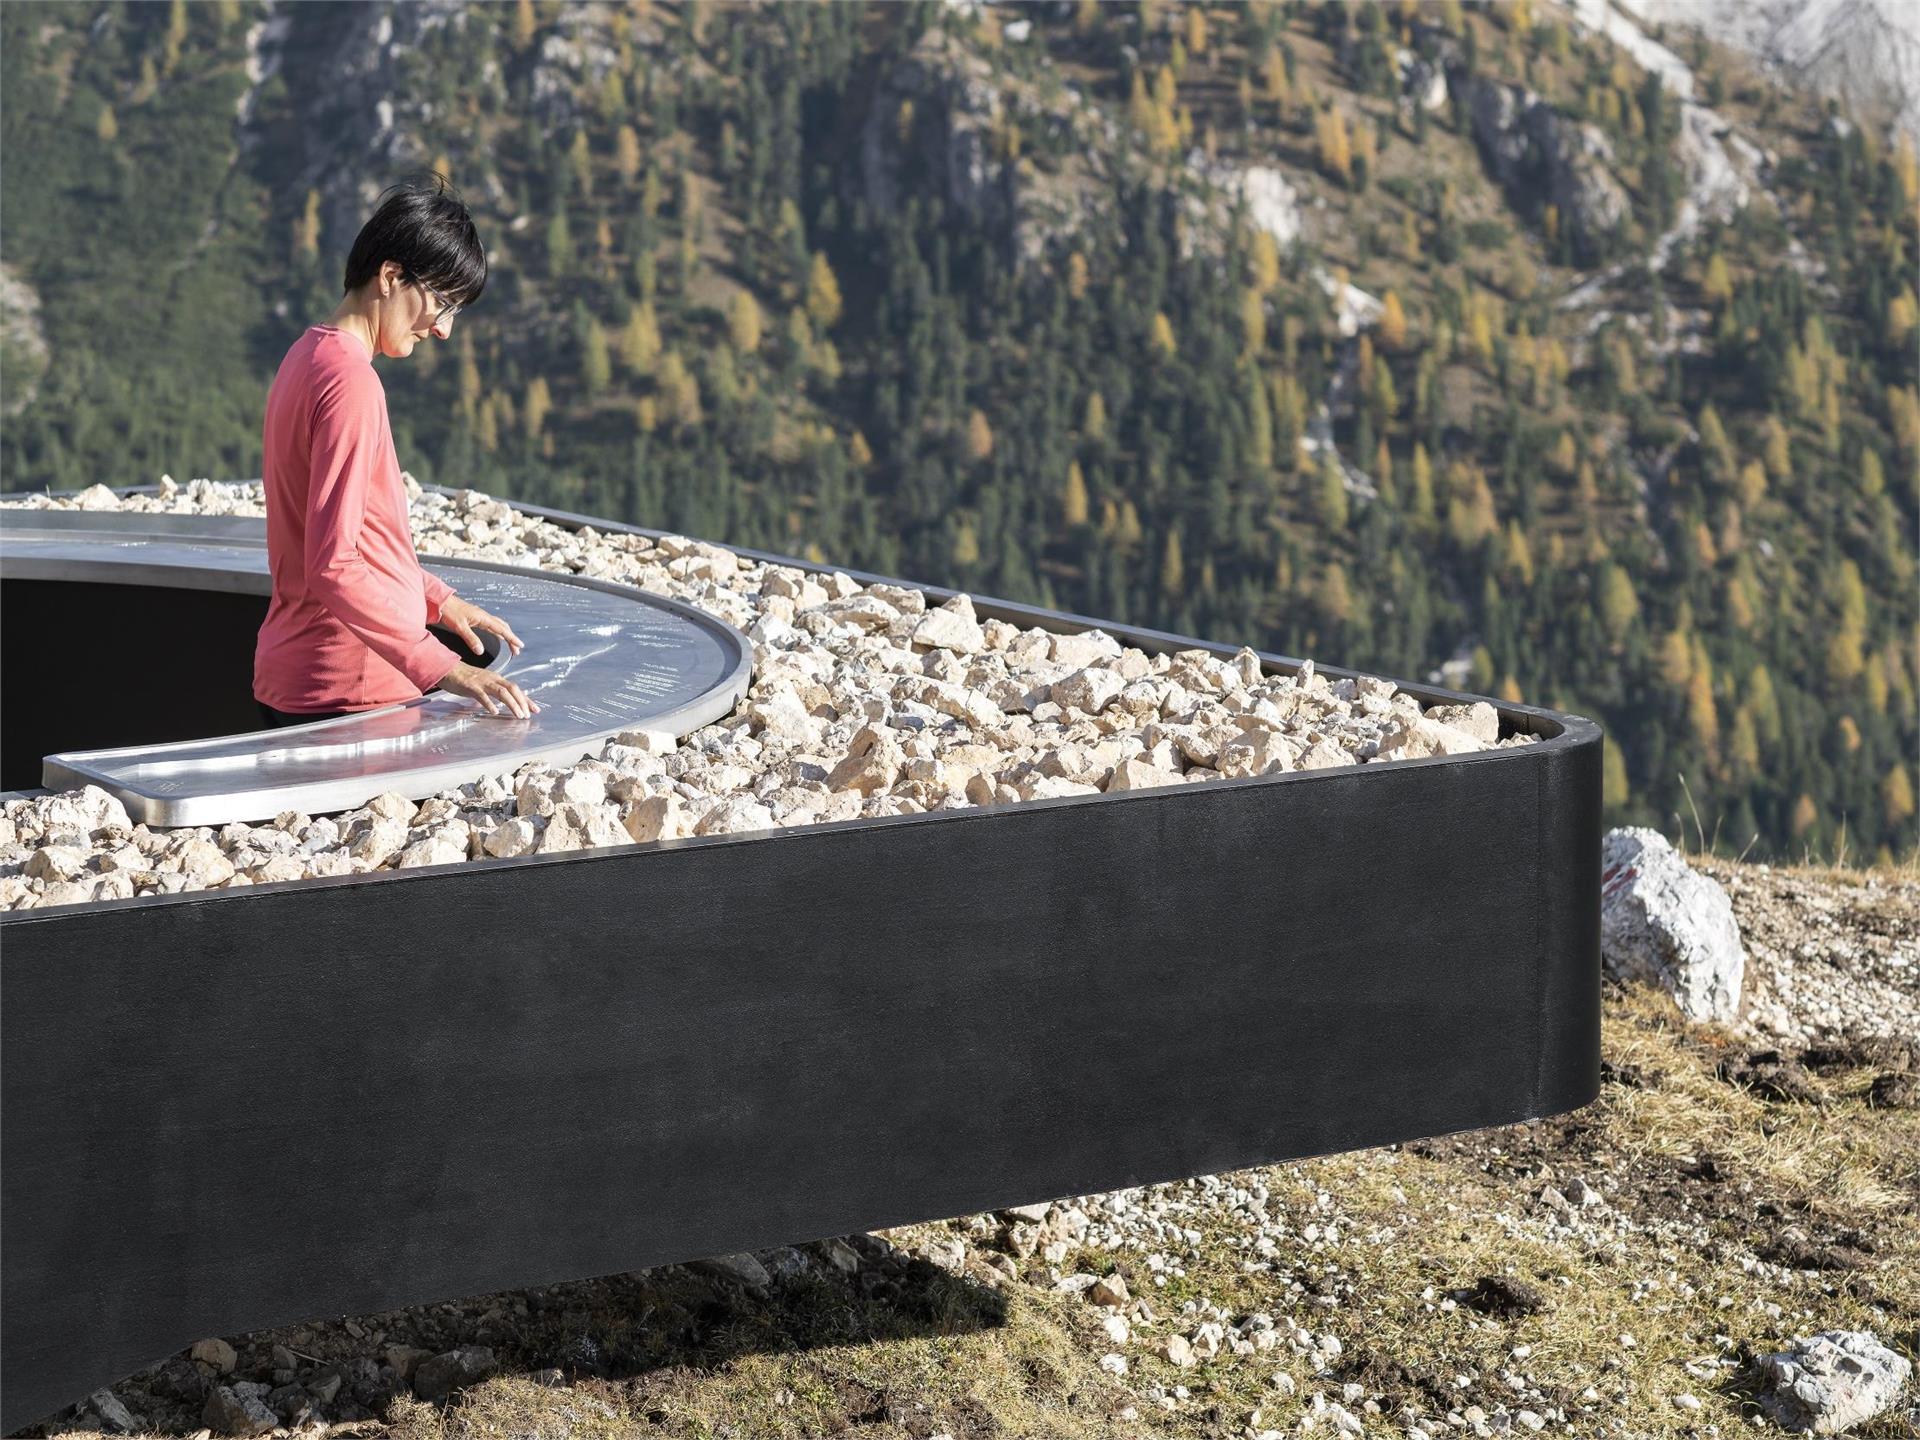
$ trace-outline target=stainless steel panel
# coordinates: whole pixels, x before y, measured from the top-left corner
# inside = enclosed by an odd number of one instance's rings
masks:
[[[563,763],[591,753],[619,731],[644,729],[683,734],[731,712],[750,684],[754,652],[747,636],[714,615],[632,587],[482,561],[423,558],[423,563],[470,601],[507,619],[525,644],[521,656],[495,655],[491,668],[510,675],[543,709],[528,719],[487,715],[474,701],[444,694],[301,726],[167,744],[59,753],[45,757],[43,783],[52,790],[92,783],[118,796],[136,820],[160,827],[265,820],[286,809],[320,813],[354,808],[381,791],[421,798],[489,774],[504,774],[531,762]],[[0,511],[0,576],[143,584],[270,594],[263,520],[252,517],[171,517],[119,512]]]

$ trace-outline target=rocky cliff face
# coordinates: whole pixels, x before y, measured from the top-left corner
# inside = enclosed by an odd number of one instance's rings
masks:
[[[1599,258],[1607,237],[1628,219],[1631,207],[1628,193],[1613,173],[1614,157],[1609,143],[1597,128],[1568,118],[1525,88],[1475,76],[1461,67],[1449,71],[1449,84],[1466,104],[1473,136],[1487,165],[1521,211],[1537,213],[1546,203],[1555,206],[1583,262]]]
[[[884,214],[895,211],[908,187],[906,176],[916,167],[935,180],[934,193],[975,222],[992,225],[1012,222],[1017,202],[1016,166],[994,155],[993,131],[1003,118],[1003,96],[986,59],[955,44],[947,34],[935,28],[879,81],[860,131],[858,185],[867,205]]]
[[[350,6],[298,6],[266,0],[264,13],[248,34],[249,90],[241,97],[236,118],[237,143],[243,155],[254,151],[272,130],[279,143],[276,154],[294,153],[293,164],[278,166],[267,182],[296,204],[309,188],[319,193],[323,234],[340,247],[351,242],[385,184],[407,170],[426,167],[432,160],[419,137],[436,114],[436,103],[418,81],[426,65],[418,51],[443,25],[463,29],[473,18],[466,0],[389,0]],[[583,49],[552,36],[535,66],[534,104],[541,104],[540,70],[584,64]],[[509,204],[503,185],[491,168],[478,167],[463,179],[463,188],[480,190],[497,206]],[[505,80],[498,62],[490,62],[470,84],[495,90],[503,104]],[[576,7],[562,18],[585,24],[589,7]],[[271,87],[273,103],[263,103]]]
[[[909,183],[909,176],[929,177],[943,204],[973,225],[1005,231],[1008,261],[1017,267],[1037,260],[1078,227],[1094,206],[1110,203],[1106,159],[1119,140],[1116,123],[1071,89],[1046,97],[1034,86],[997,72],[990,59],[944,28],[936,25],[879,77],[858,128],[857,166],[848,168],[842,185],[847,201],[860,200],[879,215],[892,214],[907,193],[926,193],[925,182]],[[1067,154],[1043,167],[1032,158],[1008,151],[1001,137],[1016,128],[1028,148],[1042,141],[1063,141]]]
[[[1884,116],[1912,136],[1920,136],[1920,7],[1907,0],[1633,0],[1622,7],[1647,24],[1663,23],[1697,29],[1716,42],[1743,49],[1792,84],[1837,97],[1845,106],[1874,117]]]
[[[39,322],[39,295],[11,265],[0,264],[0,415],[16,415],[32,402],[48,364],[48,347]]]

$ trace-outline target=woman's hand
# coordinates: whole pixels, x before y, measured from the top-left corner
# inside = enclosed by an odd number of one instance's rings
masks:
[[[477,700],[489,715],[499,714],[498,706],[504,704],[517,718],[526,719],[541,709],[519,686],[506,677],[462,661],[456,664],[453,670],[439,682],[439,690]]]
[[[506,642],[512,655],[519,654],[523,644],[506,621],[452,594],[443,603],[436,623],[461,636],[475,653],[484,653],[484,647],[475,632],[480,629],[495,634]]]
[[[517,717],[525,720],[541,708],[515,682],[486,668],[462,661],[438,683],[441,690],[477,700],[489,715],[498,714],[502,704]],[[476,632],[486,631],[502,638],[516,656],[524,645],[505,620],[452,594],[443,602],[436,623],[462,637],[476,654],[484,654],[484,647]]]

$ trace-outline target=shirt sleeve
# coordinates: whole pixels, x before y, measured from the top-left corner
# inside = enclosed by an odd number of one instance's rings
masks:
[[[444,581],[423,565],[422,568],[427,606],[427,624],[437,623],[444,603],[455,594],[452,588]]]
[[[402,615],[387,584],[362,557],[359,547],[370,485],[379,461],[383,399],[371,377],[350,373],[328,381],[317,395],[311,426],[309,487],[304,553],[307,585],[334,616],[372,650],[401,672],[424,693],[440,682],[461,661],[459,656],[426,631],[422,617]]]

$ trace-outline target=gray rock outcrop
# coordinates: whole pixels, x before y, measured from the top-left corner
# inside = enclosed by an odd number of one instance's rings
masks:
[[[1758,1363],[1768,1387],[1758,1397],[1774,1422],[1791,1431],[1834,1436],[1876,1418],[1892,1404],[1912,1374],[1910,1362],[1881,1344],[1870,1332],[1834,1330],[1797,1338],[1793,1350],[1763,1356]]]
[[[1590,263],[1602,257],[1609,236],[1627,221],[1632,211],[1628,193],[1613,173],[1614,157],[1609,142],[1597,128],[1564,115],[1529,89],[1477,76],[1460,67],[1449,74],[1449,82],[1466,107],[1473,137],[1489,170],[1523,210],[1534,211],[1542,204],[1554,204],[1582,262]]]
[[[1607,972],[1623,980],[1653,983],[1673,995],[1683,1014],[1695,1021],[1730,1021],[1739,1013],[1745,956],[1729,899],[1716,881],[1691,869],[1660,833],[1642,826],[1609,830],[1602,847],[1602,959]]]

